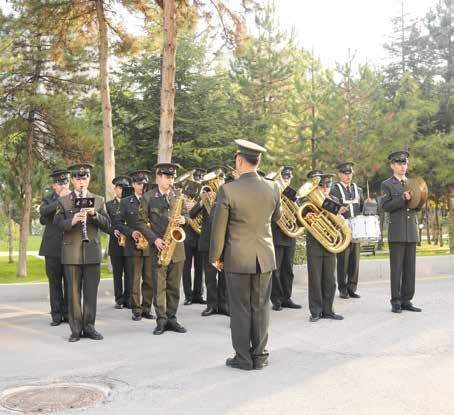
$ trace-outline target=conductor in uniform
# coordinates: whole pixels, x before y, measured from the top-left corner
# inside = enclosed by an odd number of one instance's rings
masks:
[[[69,171],[65,169],[57,169],[52,172],[49,177],[53,180],[52,187],[53,191],[44,197],[40,209],[40,223],[45,226],[39,252],[39,256],[44,256],[46,272],[49,283],[49,294],[52,320],[50,326],[59,326],[61,322],[68,321],[68,301],[67,284],[64,275],[64,268],[61,262],[61,253],[63,233],[59,227],[53,224],[54,217],[58,206],[58,199],[69,194]]]
[[[403,190],[407,180],[406,174],[408,166],[409,156],[409,151],[398,151],[391,153],[388,157],[393,176],[382,182],[381,189],[382,196],[381,203],[382,209],[389,214],[388,238],[390,258],[391,304],[393,313],[400,313],[404,310],[416,312],[421,312],[421,308],[416,307],[411,303],[415,292],[415,276],[416,246],[419,240],[417,217],[416,216],[417,210],[408,208],[408,203],[412,197],[411,192]]]
[[[115,305],[115,309],[127,308],[131,308],[131,286],[130,277],[127,268],[126,259],[124,255],[124,247],[119,245],[119,238],[121,234],[116,225],[116,219],[120,210],[120,202],[123,195],[123,189],[131,186],[131,179],[127,176],[118,176],[112,180],[115,195],[114,199],[106,202],[106,209],[112,225],[109,234],[109,238],[108,253],[110,257],[113,273]]]
[[[141,214],[136,229],[140,231],[148,241],[151,247],[151,268],[154,294],[153,301],[156,313],[157,325],[152,334],[161,335],[166,331],[172,331],[185,334],[186,330],[177,320],[177,312],[180,295],[180,287],[185,256],[184,243],[177,243],[169,265],[165,266],[158,263],[160,252],[168,247],[163,239],[169,222],[169,215],[180,194],[175,191],[173,185],[177,170],[177,165],[172,163],[160,163],[155,165],[156,175],[156,186],[144,194],[141,201]],[[181,215],[177,215],[176,220],[177,225],[184,225],[187,221],[187,212],[183,203]],[[151,225],[149,229],[147,222]]]
[[[105,210],[104,198],[88,191],[90,180],[92,165],[85,163],[80,163],[67,168],[71,171],[71,181],[74,188],[73,192],[59,199],[57,211],[55,215],[54,222],[63,233],[62,259],[68,284],[68,297],[69,323],[71,330],[70,342],[79,341],[81,336],[95,340],[102,340],[103,336],[95,330],[95,325],[98,287],[100,279],[100,266],[102,255],[102,251],[100,235],[100,228],[108,234],[110,226],[110,221]],[[94,198],[94,206],[87,208],[83,211],[75,205],[78,198]],[[85,222],[88,241],[84,237]],[[80,304],[83,296],[83,310]]]
[[[350,219],[362,213],[364,203],[363,190],[353,182],[353,162],[344,162],[337,165],[338,176],[341,181],[332,187],[330,194],[338,199],[341,204],[345,207],[342,214],[345,219]],[[337,273],[338,289],[340,294],[340,298],[346,299],[351,298],[360,298],[360,295],[356,293],[357,289],[359,273],[360,249],[360,243],[350,242],[346,249],[336,255],[337,259]]]
[[[293,268],[296,246],[296,238],[289,237],[280,229],[276,222],[272,222],[272,226],[273,240],[276,257],[276,269],[272,275],[272,285],[271,300],[273,304],[272,309],[279,312],[283,308],[301,309],[301,305],[294,303],[291,297],[294,277]],[[282,169],[281,174],[282,180],[286,186],[290,186],[293,175],[293,167],[286,166]]]
[[[217,270],[224,269],[227,285],[230,305],[232,342],[235,353],[235,357],[226,359],[226,365],[233,368],[247,370],[264,368],[268,363],[268,353],[265,348],[268,340],[269,312],[269,305],[271,290],[271,273],[276,268],[275,255],[272,237],[271,222],[279,219],[281,214],[280,205],[280,190],[277,183],[264,180],[258,176],[257,170],[264,148],[248,140],[235,140],[238,147],[235,163],[239,178],[219,188],[212,226],[210,249],[210,261]]]

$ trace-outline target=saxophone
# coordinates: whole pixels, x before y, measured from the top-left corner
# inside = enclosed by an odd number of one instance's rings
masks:
[[[166,244],[166,248],[159,252],[158,261],[158,265],[163,266],[168,266],[170,263],[176,247],[177,243],[180,243],[184,241],[186,236],[185,231],[176,222],[177,219],[181,214],[185,196],[182,192],[177,197],[169,215],[169,221],[163,239]]]

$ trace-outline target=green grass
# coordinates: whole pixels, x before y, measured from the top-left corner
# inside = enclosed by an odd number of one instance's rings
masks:
[[[31,256],[27,260],[27,270],[28,276],[24,278],[17,278],[17,257],[13,257],[14,261],[12,264],[8,264],[8,257],[0,257],[0,284],[20,283],[37,282],[47,282],[47,277],[45,273],[45,261]],[[101,278],[109,278],[112,276],[108,271],[107,266],[104,262],[101,267]]]
[[[27,249],[29,251],[37,251],[39,250],[42,238],[40,235],[31,235],[28,240]],[[7,243],[5,239],[4,241],[0,241],[0,252],[7,252]],[[101,233],[101,238],[102,246],[106,248],[107,242],[107,236],[105,233]],[[19,247],[19,243],[18,239],[17,239],[13,241],[13,251],[18,251]]]

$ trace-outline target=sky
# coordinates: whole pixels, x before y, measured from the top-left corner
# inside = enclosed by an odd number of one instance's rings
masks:
[[[275,0],[278,16],[283,29],[295,29],[299,44],[308,49],[314,49],[315,54],[319,56],[324,65],[332,67],[338,62],[346,62],[349,52],[355,55],[355,61],[359,63],[369,63],[376,66],[382,63],[386,55],[382,47],[391,32],[391,18],[400,15],[402,0]],[[423,17],[428,10],[436,5],[439,0],[403,0],[405,13],[410,17]],[[7,9],[5,0],[0,0],[0,8]],[[232,0],[234,4],[239,0]]]

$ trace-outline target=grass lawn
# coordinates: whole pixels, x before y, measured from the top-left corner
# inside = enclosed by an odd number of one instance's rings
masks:
[[[28,276],[25,278],[19,278],[16,276],[17,270],[17,257],[13,257],[14,261],[12,264],[8,264],[8,257],[0,257],[0,284],[11,283],[40,282],[47,282],[47,277],[45,273],[45,261],[38,258],[30,256],[27,260],[27,268]],[[101,267],[101,278],[110,278],[112,275],[108,271],[107,266],[104,262]]]
[[[28,240],[27,249],[29,251],[38,251],[41,243],[41,239],[42,239],[41,235],[31,235]],[[0,241],[0,252],[7,252],[7,243],[5,239],[4,241]],[[105,233],[101,233],[101,238],[102,246],[106,248],[107,242],[107,236]],[[18,239],[13,241],[13,251],[18,251],[19,247],[19,243]]]
[[[438,245],[432,245],[434,244],[429,245],[426,241],[423,241],[421,246],[417,246],[417,256],[422,256],[445,255],[450,255],[449,248],[449,243],[445,241],[445,244],[442,248]],[[388,247],[387,241],[384,245],[384,251],[376,251],[376,256],[370,255],[362,255],[361,258],[364,259],[383,259],[389,257],[388,252],[389,252]]]

